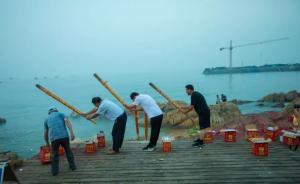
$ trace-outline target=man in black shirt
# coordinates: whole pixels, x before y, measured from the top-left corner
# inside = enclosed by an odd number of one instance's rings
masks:
[[[200,117],[199,118],[200,138],[194,141],[193,147],[197,147],[202,148],[204,143],[203,140],[206,132],[210,126],[210,110],[203,95],[200,93],[196,91],[194,91],[194,89],[193,85],[189,84],[190,85],[186,85],[186,92],[190,97],[191,95],[191,105],[186,107],[182,107],[182,109],[186,110],[186,114],[194,109],[198,115]]]

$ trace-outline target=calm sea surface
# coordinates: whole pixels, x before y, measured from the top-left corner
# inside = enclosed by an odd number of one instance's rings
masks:
[[[82,111],[88,111],[93,107],[90,99],[96,95],[116,101],[97,80],[91,75],[89,76],[60,76],[56,78],[52,76],[48,76],[37,79],[29,78],[0,79],[0,112],[0,116],[7,118],[7,123],[0,126],[0,151],[10,150],[18,152],[22,157],[29,157],[37,153],[40,145],[44,144],[43,137],[43,123],[47,115],[47,111],[48,107],[54,105],[58,107],[60,111],[70,115],[70,111],[35,88],[35,84],[38,83],[55,93]],[[209,104],[215,103],[215,96],[222,93],[226,94],[229,99],[256,100],[267,94],[275,92],[286,92],[292,90],[296,90],[300,91],[300,72],[271,73],[223,75],[203,76],[200,71],[197,76],[196,72],[188,73],[165,73],[134,75],[109,75],[101,76],[103,79],[109,81],[110,86],[127,102],[130,103],[129,94],[133,91],[150,94],[159,102],[164,102],[164,99],[159,96],[147,83],[152,82],[174,99],[189,102],[189,97],[185,95],[185,90],[184,86],[189,83],[193,84],[197,90],[204,94]],[[82,140],[88,139],[94,136],[100,129],[105,131],[107,139],[111,139],[110,133],[112,127],[112,123],[104,119],[100,119],[96,126],[82,118],[72,119],[76,137]],[[251,113],[272,110],[277,110],[266,107],[256,107],[254,103],[241,106],[242,113]],[[126,135],[127,139],[136,137],[134,123],[130,116],[127,124]]]

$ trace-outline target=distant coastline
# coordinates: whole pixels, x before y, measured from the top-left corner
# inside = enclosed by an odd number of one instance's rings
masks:
[[[203,72],[204,75],[226,74],[245,73],[251,73],[270,72],[281,72],[296,71],[300,71],[300,63],[296,63],[294,64],[271,64],[259,66],[254,66],[234,67],[231,68],[227,67],[222,67],[206,68]]]

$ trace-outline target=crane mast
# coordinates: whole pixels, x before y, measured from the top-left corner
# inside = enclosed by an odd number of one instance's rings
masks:
[[[230,43],[228,47],[222,47],[221,46],[220,51],[226,50],[229,50],[229,68],[232,68],[233,65],[232,60],[232,55],[233,49],[243,47],[258,45],[260,45],[273,42],[288,40],[290,38],[286,37],[282,37],[284,38],[279,38],[275,39],[262,41],[258,42],[255,42],[243,44],[233,46],[232,41],[231,39],[230,42]]]

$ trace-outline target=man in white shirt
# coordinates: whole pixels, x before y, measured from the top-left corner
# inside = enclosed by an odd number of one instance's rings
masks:
[[[85,116],[89,119],[91,119],[95,118],[99,116],[103,116],[108,119],[114,122],[114,125],[112,131],[113,142],[113,146],[112,150],[109,151],[108,154],[115,154],[119,153],[119,149],[121,148],[123,142],[126,126],[127,116],[124,110],[114,103],[110,101],[105,99],[103,100],[99,97],[93,97],[92,102],[96,108],[92,109],[90,112],[82,114]]]
[[[148,151],[152,151],[155,149],[159,135],[162,122],[163,118],[163,113],[162,111],[155,101],[151,96],[144,94],[140,94],[136,92],[132,92],[134,93],[131,93],[130,97],[133,101],[133,104],[128,106],[128,108],[132,110],[136,110],[137,106],[142,107],[142,108],[147,114],[150,119],[151,125],[151,133],[150,140],[149,144],[145,147],[144,146],[143,150]]]

